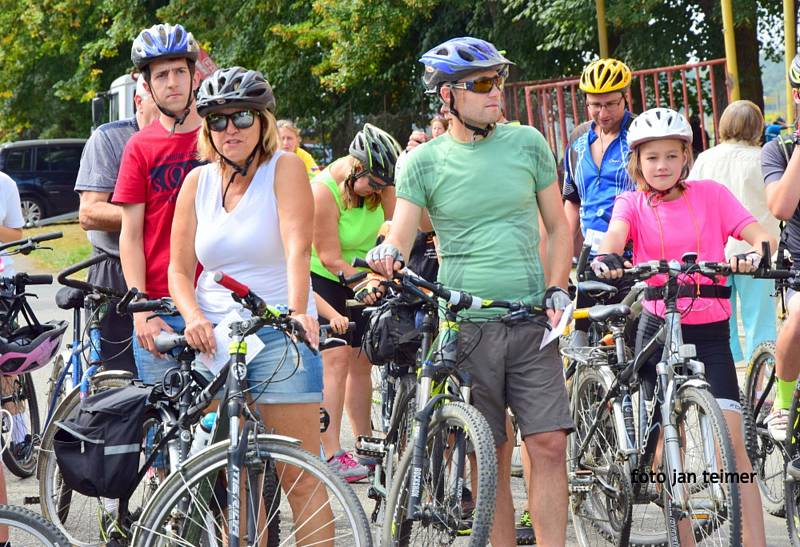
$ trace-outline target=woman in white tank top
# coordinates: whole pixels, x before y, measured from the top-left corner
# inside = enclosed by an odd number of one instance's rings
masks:
[[[193,170],[186,178],[178,196],[172,230],[169,275],[170,294],[186,322],[185,335],[191,346],[207,354],[228,349],[215,347],[213,327],[238,305],[231,297],[230,291],[214,283],[213,272],[221,271],[244,283],[270,305],[287,304],[316,346],[320,332],[310,285],[309,265],[313,222],[313,199],[304,164],[296,155],[279,151],[272,90],[261,74],[236,67],[217,71],[203,83],[198,94],[198,112],[205,118],[197,146],[202,159],[210,163]],[[248,364],[249,397],[259,403],[261,416],[269,430],[299,439],[307,450],[318,452],[320,444],[319,412],[322,399],[322,361],[303,344],[293,344],[283,333],[266,327],[257,334],[266,346]],[[194,288],[198,263],[203,269]],[[194,364],[203,373],[202,364]]]

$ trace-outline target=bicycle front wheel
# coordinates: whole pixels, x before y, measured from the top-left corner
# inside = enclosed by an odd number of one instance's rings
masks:
[[[36,446],[39,441],[41,430],[38,402],[32,377],[30,373],[17,376],[6,376],[0,377],[0,382],[2,386],[2,407],[9,411],[12,417],[12,424],[5,423],[8,417],[4,418],[3,429],[12,428],[12,435],[10,444],[3,453],[3,461],[11,473],[20,478],[26,478],[32,476],[36,468],[37,462],[37,455]]]
[[[665,446],[663,467],[666,478],[663,485],[662,496],[668,533],[672,535],[676,530],[671,524],[671,515],[683,515],[692,525],[696,541],[705,545],[731,546],[741,544],[741,503],[733,449],[728,429],[721,410],[715,399],[707,390],[689,386],[681,389],[676,396],[674,418],[680,440],[680,456],[683,476],[673,477],[674,466],[669,460],[669,449]],[[675,499],[679,487],[686,503],[681,507]]]
[[[800,547],[800,482],[795,479],[788,477],[784,484],[785,515],[791,546]],[[792,466],[791,462],[800,457],[800,407],[800,390],[795,389],[789,415],[786,444],[787,458],[787,466]]]
[[[279,540],[280,545],[323,545],[370,547],[372,543],[367,518],[356,496],[347,484],[318,458],[289,441],[268,436],[259,436],[255,442],[251,440],[241,474],[241,489],[239,498],[241,503],[240,540],[249,545],[274,544]],[[224,441],[215,444],[193,457],[165,480],[144,509],[138,524],[134,526],[133,545],[144,547],[175,545],[224,545],[228,543],[227,464],[229,443]],[[277,474],[281,495],[269,500],[263,500],[269,490],[268,478]],[[268,531],[277,529],[271,523],[280,518],[280,538],[267,537]],[[248,504],[253,499],[258,506]],[[248,537],[248,529],[254,532]]]
[[[494,514],[497,474],[497,462],[493,437],[487,421],[475,408],[460,402],[446,404],[435,410],[431,418],[425,446],[425,465],[419,478],[412,464],[415,443],[420,441],[416,436],[403,455],[387,501],[386,518],[383,525],[381,546],[436,545],[450,544],[460,536],[468,537],[466,545],[474,547],[488,545]],[[411,487],[419,481],[420,501],[417,515],[410,514]],[[471,488],[471,496],[466,495],[465,487]],[[467,450],[473,451],[467,459]]]
[[[17,547],[33,547],[37,546],[60,547],[67,547],[71,544],[56,527],[39,515],[22,507],[7,505],[0,505],[0,526],[8,527],[8,544]]]

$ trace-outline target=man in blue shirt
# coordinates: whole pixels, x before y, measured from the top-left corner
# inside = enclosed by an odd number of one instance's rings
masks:
[[[626,105],[625,92],[630,84],[632,76],[630,69],[621,61],[610,59],[597,59],[584,69],[579,86],[585,93],[585,102],[591,120],[577,127],[571,134],[564,157],[564,183],[562,191],[565,211],[571,235],[581,230],[585,244],[591,245],[594,255],[608,228],[615,197],[622,192],[635,189],[635,185],[628,176],[626,168],[628,156],[627,129],[633,118]],[[576,344],[585,345],[585,333],[588,329],[588,320],[576,321]],[[594,299],[579,293],[577,307],[592,306]]]

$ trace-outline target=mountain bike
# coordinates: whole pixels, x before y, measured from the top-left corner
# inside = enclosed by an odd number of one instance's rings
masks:
[[[11,413],[2,422],[3,431],[15,430],[10,445],[3,453],[3,460],[10,472],[21,478],[30,477],[36,468],[37,456],[36,448],[41,434],[41,419],[38,401],[31,372],[49,363],[57,353],[67,326],[66,321],[52,321],[40,323],[27,299],[36,296],[25,291],[28,286],[52,284],[52,276],[18,273],[11,277],[0,278],[0,358],[0,405]],[[62,237],[61,232],[44,234],[0,245],[1,256],[26,255],[38,249],[48,249],[40,243]]]
[[[281,539],[282,543],[317,543],[364,546],[372,545],[368,521],[358,500],[345,481],[316,456],[302,449],[295,439],[266,432],[256,407],[251,408],[245,401],[247,371],[245,338],[265,327],[271,327],[287,334],[287,344],[306,340],[302,327],[293,320],[288,309],[268,305],[245,286],[218,272],[214,280],[232,291],[233,298],[253,314],[252,318],[231,323],[230,359],[204,389],[193,398],[191,406],[179,416],[178,421],[196,420],[209,405],[217,392],[224,387],[220,412],[213,436],[214,444],[190,458],[164,480],[147,504],[134,528],[133,544],[145,547],[155,545],[252,545],[267,542],[271,523],[279,517],[282,529],[292,537]],[[286,362],[289,370],[302,364]],[[278,488],[271,477],[277,477]]]
[[[629,279],[644,280],[659,274],[667,276],[666,282],[660,289],[666,311],[664,323],[651,341],[632,359],[626,358],[623,333],[624,320],[630,312],[625,306],[604,306],[588,312],[595,321],[612,323],[615,345],[613,349],[585,348],[567,353],[579,364],[573,381],[571,402],[577,432],[570,440],[570,474],[571,505],[581,545],[601,543],[647,545],[678,544],[678,521],[685,518],[691,522],[696,539],[706,544],[733,545],[741,543],[741,507],[737,480],[715,480],[736,467],[729,433],[721,410],[704,377],[704,365],[695,359],[695,346],[683,343],[677,299],[684,294],[679,287],[691,282],[691,273],[715,279],[716,275],[731,275],[726,263],[697,262],[695,253],[686,253],[682,264],[676,261],[656,261],[624,270]],[[663,344],[662,358],[657,367],[657,380],[653,400],[643,394],[636,378],[638,371],[656,351]],[[661,512],[665,527],[660,530],[651,528],[653,510]],[[661,460],[655,461],[656,440],[663,448]],[[661,412],[656,422],[656,409]]]

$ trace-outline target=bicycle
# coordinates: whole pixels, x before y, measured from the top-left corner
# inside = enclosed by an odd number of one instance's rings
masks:
[[[41,323],[36,316],[27,299],[34,295],[26,292],[26,286],[52,284],[52,276],[18,273],[11,277],[0,278],[0,301],[2,308],[0,319],[0,404],[10,412],[11,418],[3,418],[2,429],[7,432],[12,425],[17,431],[8,448],[3,453],[3,460],[10,472],[23,479],[32,475],[37,465],[36,447],[41,435],[41,424],[39,406],[31,372],[49,363],[57,353],[68,324],[64,321],[53,321]],[[47,248],[39,243],[63,237],[59,231],[7,243],[0,245],[0,251],[4,257],[19,254],[26,255],[36,250]]]
[[[264,541],[272,522],[278,517],[282,524],[288,515],[293,515],[293,526],[287,526],[297,543],[307,541],[366,546],[372,545],[367,518],[355,495],[345,482],[317,457],[303,450],[294,439],[265,432],[257,409],[251,410],[245,399],[245,383],[247,371],[245,338],[266,326],[277,329],[300,341],[306,340],[301,326],[293,321],[288,310],[269,306],[247,288],[221,273],[217,273],[214,280],[232,291],[234,299],[254,314],[252,318],[231,323],[232,342],[229,347],[231,358],[203,390],[193,398],[191,407],[177,419],[188,421],[208,407],[216,393],[224,386],[223,402],[210,446],[187,460],[164,480],[145,507],[139,520],[134,526],[133,544],[144,546],[174,544],[223,544],[237,546],[243,540],[249,545]],[[305,491],[305,504],[297,501],[298,490]],[[276,476],[280,489],[269,479]],[[277,491],[283,491],[279,501]]]
[[[484,545],[488,542],[493,520],[497,475],[494,439],[485,418],[470,403],[472,383],[469,373],[458,368],[458,312],[469,309],[501,308],[509,311],[500,319],[509,322],[533,319],[544,320],[542,310],[519,302],[480,299],[468,293],[448,290],[438,283],[431,283],[408,272],[394,272],[393,279],[397,284],[398,290],[421,299],[423,315],[421,330],[422,338],[417,374],[415,409],[410,441],[397,466],[397,472],[389,485],[382,531],[382,545],[408,545],[420,540],[449,544],[460,536],[469,536],[468,545]],[[442,322],[437,321],[440,307],[438,298],[447,302]],[[392,420],[402,412],[411,413],[395,404]],[[352,264],[357,267],[369,267],[365,261],[356,258]],[[475,452],[470,457],[471,476],[468,472],[467,451]],[[464,496],[467,484],[471,485],[470,499]]]
[[[33,547],[38,545],[50,547],[68,547],[70,544],[66,537],[51,523],[39,515],[25,508],[11,505],[0,505],[0,526],[8,528],[8,541],[15,546]]]
[[[683,343],[677,300],[681,282],[687,275],[697,274],[712,278],[732,273],[726,263],[696,262],[696,253],[686,253],[681,264],[676,261],[655,261],[624,270],[628,278],[642,281],[658,274],[667,275],[667,281],[661,289],[666,311],[664,323],[650,342],[632,360],[626,357],[624,341],[624,321],[630,312],[626,306],[604,306],[588,312],[594,321],[611,321],[615,344],[613,349],[587,348],[564,352],[580,364],[573,379],[572,402],[576,431],[570,442],[569,476],[572,512],[582,545],[598,542],[643,545],[678,544],[678,519],[690,519],[696,539],[724,545],[740,544],[741,540],[741,511],[738,482],[709,482],[727,470],[736,469],[732,445],[724,417],[704,378],[704,365],[696,360],[694,346]],[[643,395],[636,377],[640,368],[655,352],[663,343],[662,358],[657,367],[657,381],[653,402]],[[652,503],[658,506],[666,524],[666,531],[642,530]],[[663,450],[659,467],[655,467],[655,440],[661,443]],[[638,411],[634,411],[633,398],[638,391]],[[656,409],[660,409],[660,423],[654,423]],[[654,430],[661,431],[660,436],[651,436]]]

